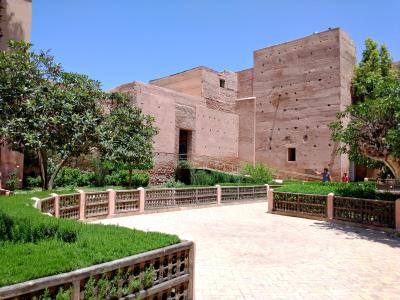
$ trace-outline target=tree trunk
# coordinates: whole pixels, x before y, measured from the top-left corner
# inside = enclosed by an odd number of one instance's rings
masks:
[[[394,157],[392,156],[388,156],[384,161],[385,165],[391,170],[396,179],[400,179],[400,158]]]
[[[48,174],[47,170],[48,164],[48,159],[46,151],[40,150],[38,152],[38,156],[39,160],[40,168],[42,183],[42,189],[44,190],[48,190]]]
[[[57,175],[64,164],[66,160],[66,158],[63,158],[60,162],[56,167],[56,168],[49,181],[48,186],[50,190],[53,189],[54,185],[54,182]]]
[[[128,182],[130,188],[132,185],[132,169],[129,169],[129,177]]]

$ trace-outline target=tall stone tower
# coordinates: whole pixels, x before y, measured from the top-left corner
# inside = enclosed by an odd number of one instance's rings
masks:
[[[15,40],[20,40],[29,41],[30,39],[32,12],[32,0],[0,0],[0,50],[7,50],[8,41],[12,39]],[[20,185],[23,175],[23,163],[24,161],[22,153],[12,151],[5,146],[0,146],[0,188],[3,188],[11,172],[15,171],[20,181]]]

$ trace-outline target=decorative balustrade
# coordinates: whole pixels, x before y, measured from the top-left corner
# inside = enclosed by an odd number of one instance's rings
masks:
[[[376,185],[378,190],[382,190],[391,191],[395,190],[400,191],[400,180],[396,179],[378,179],[377,181],[377,185]]]
[[[0,288],[0,299],[31,299],[35,297],[40,300],[45,291],[50,294],[46,299],[55,299],[60,289],[71,290],[71,299],[75,300],[82,299],[105,299],[104,288],[115,289],[115,295],[106,299],[147,299],[151,300],[172,299],[193,299],[194,251],[194,242],[185,241],[178,244],[136,255],[80,269],[70,272],[32,280],[17,284]],[[143,279],[150,271],[149,282],[144,283]],[[105,279],[107,283],[103,284]]]
[[[388,201],[334,196],[334,194],[330,194],[326,196],[322,195],[314,195],[273,191],[271,188],[268,192],[268,212],[271,213],[308,217],[306,216],[317,217],[328,220],[337,220],[384,228],[395,229],[400,232],[400,199],[393,201]]]
[[[322,195],[304,194],[281,192],[274,192],[274,208],[276,211],[293,212],[300,214],[304,214],[321,217],[327,217],[327,211],[326,207],[327,203],[327,197]]]
[[[204,205],[218,205],[222,203],[227,203],[243,201],[263,201],[267,200],[267,186],[222,187],[218,186],[211,187],[172,189],[153,189],[145,190],[141,188],[134,190],[108,190],[105,192],[89,192],[79,191],[79,193],[63,195],[54,194],[50,197],[42,199],[35,199],[39,202],[37,206],[44,212],[62,218],[77,219],[96,218],[117,215],[123,213],[143,213],[146,211],[184,207],[200,207]]]
[[[336,219],[371,225],[391,228],[395,228],[395,202],[391,201],[373,200],[343,197],[335,197],[333,209],[334,209],[334,218]]]
[[[267,198],[267,190],[265,186],[243,186],[239,187],[221,187],[221,202],[226,203],[238,201],[264,200],[268,199]]]

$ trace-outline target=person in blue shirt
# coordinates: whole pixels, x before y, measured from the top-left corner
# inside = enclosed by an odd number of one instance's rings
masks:
[[[331,176],[329,171],[328,168],[324,168],[323,172],[321,173],[322,172],[317,172],[317,171],[315,172],[319,175],[322,175],[322,182],[330,182],[331,180]]]

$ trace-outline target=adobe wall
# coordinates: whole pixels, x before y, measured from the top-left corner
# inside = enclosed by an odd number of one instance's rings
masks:
[[[315,168],[319,171],[328,166],[336,180],[341,175],[343,161],[335,154],[336,146],[330,139],[330,130],[327,125],[334,120],[336,113],[342,109],[350,96],[347,84],[350,76],[342,73],[352,73],[351,50],[351,44],[344,46],[348,41],[346,36],[342,35],[340,29],[334,29],[297,40],[255,51],[254,56],[254,66],[253,93],[257,100],[256,115],[256,146],[255,155],[257,161],[261,161],[274,168],[301,173],[312,173]],[[296,162],[288,162],[288,149],[292,147],[296,149]]]
[[[234,112],[235,108],[235,104],[237,96],[237,73],[228,71],[218,72],[204,67],[203,73],[202,92],[202,96],[206,101],[207,107],[218,110],[230,112]],[[225,86],[220,88],[220,80],[225,80]]]
[[[7,49],[7,44],[10,39],[29,41],[31,30],[32,8],[32,0],[0,0],[0,51]],[[22,153],[12,151],[6,147],[2,146],[0,148],[0,188],[5,186],[5,184],[9,177],[9,175],[12,171],[16,171],[19,179],[19,187],[22,183],[23,173],[24,157]]]
[[[150,84],[169,89],[189,95],[199,97],[201,97],[202,91],[202,83],[203,71],[202,67],[198,67],[190,70],[185,71],[158,79],[152,80],[149,82]]]
[[[0,50],[3,50],[7,49],[7,44],[10,39],[16,40],[20,40],[29,41],[30,39],[31,28],[32,12],[32,0],[0,0]]]
[[[135,82],[117,87],[115,91],[127,92],[130,96],[132,104],[140,106],[144,113],[155,117],[155,126],[159,128],[159,132],[154,139],[155,167],[152,171],[152,183],[164,182],[172,177],[178,158],[179,129],[191,130],[191,137],[189,159],[195,166],[210,167],[225,169],[237,167],[238,145],[237,141],[238,135],[238,118],[236,114],[210,109],[205,105],[204,100],[150,84]]]
[[[256,98],[250,97],[251,98],[238,99],[236,103],[236,111],[239,117],[239,123],[238,146],[238,156],[240,161],[248,163],[255,163],[255,137],[256,115]]]
[[[237,72],[237,79],[238,83],[237,98],[239,99],[243,98],[252,97],[253,95],[253,68],[249,69],[248,69]]]

